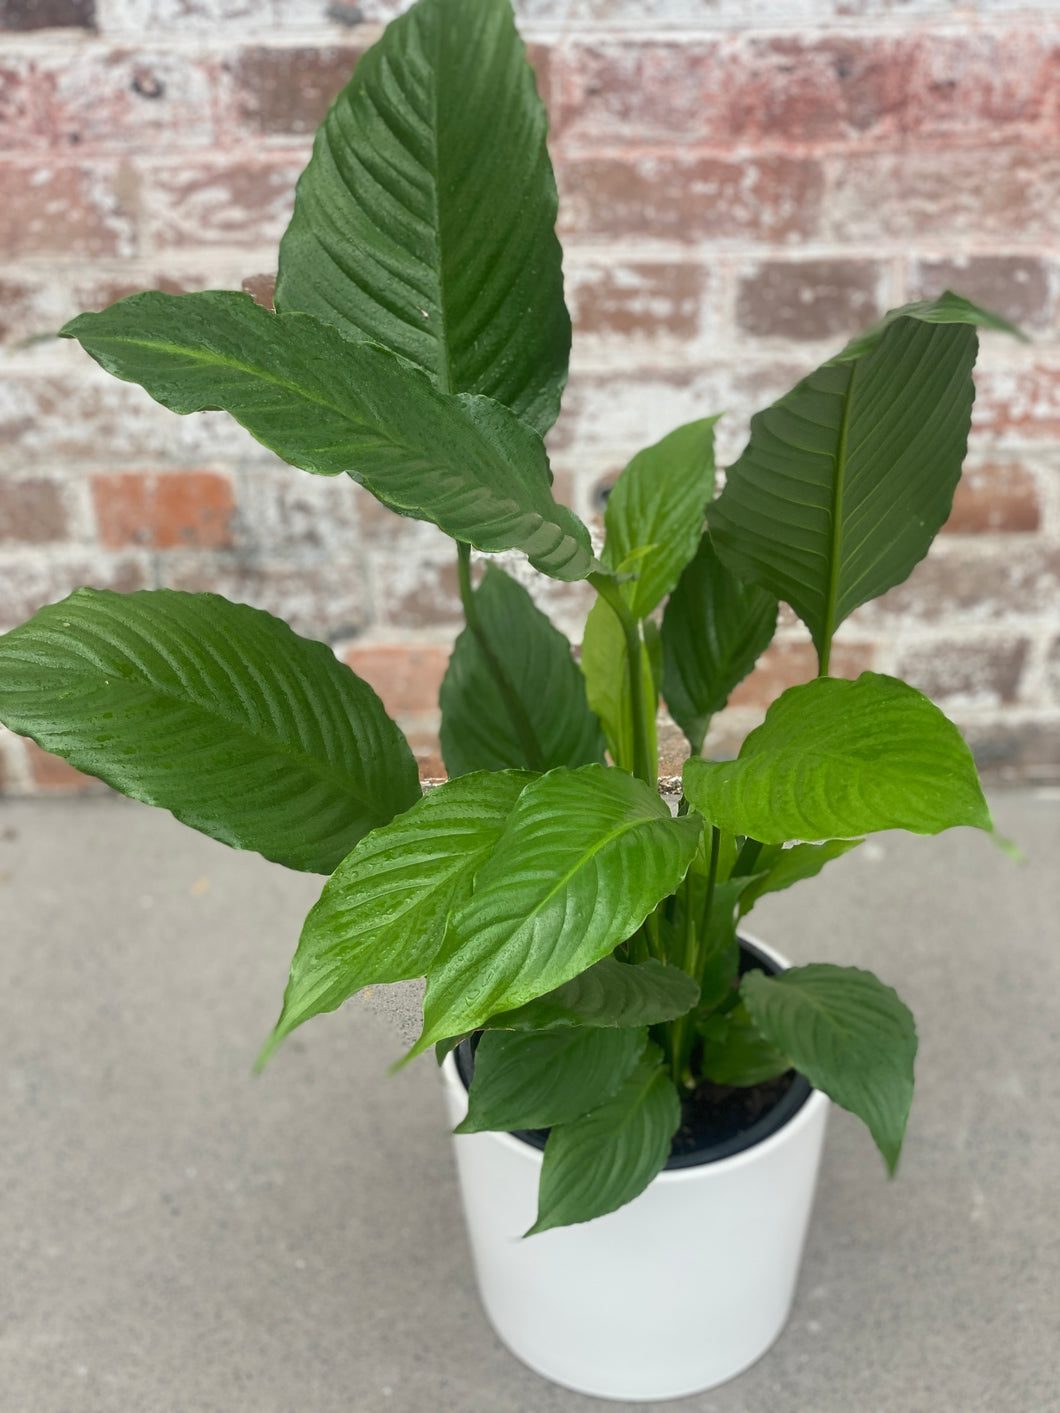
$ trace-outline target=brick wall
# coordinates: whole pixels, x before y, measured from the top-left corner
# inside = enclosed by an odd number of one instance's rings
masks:
[[[978,0],[956,7],[939,0],[522,0],[521,20],[550,113],[576,340],[570,388],[551,446],[560,490],[584,517],[597,519],[605,490],[631,452],[679,422],[723,409],[721,463],[739,452],[749,417],[885,308],[950,285],[1021,322],[1034,344],[985,338],[969,468],[945,534],[913,578],[843,626],[834,668],[896,671],[928,692],[964,727],[989,773],[1040,780],[1060,777],[1060,18],[1055,1]],[[436,689],[459,617],[451,546],[434,529],[390,516],[351,483],[314,478],[280,465],[220,413],[178,419],[47,335],[71,315],[138,289],[232,287],[270,273],[315,123],[395,4],[277,0],[0,0],[0,629],[78,586],[210,588],[283,614],[301,631],[322,637],[382,692],[433,773]],[[792,620],[717,726],[716,745],[732,748],[777,689],[813,671],[804,632]],[[0,790],[64,790],[81,782],[63,763],[0,733]],[[541,584],[541,602],[576,636],[587,591]]]

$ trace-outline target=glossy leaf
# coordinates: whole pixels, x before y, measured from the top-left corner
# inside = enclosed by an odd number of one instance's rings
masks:
[[[474,593],[477,614],[492,651],[504,669],[533,726],[546,769],[562,766],[574,767],[603,760],[604,743],[600,725],[587,704],[584,681],[566,639],[535,605],[525,589],[492,564]],[[457,639],[441,689],[441,748],[448,774],[453,778],[472,770],[531,767],[474,633],[466,627]]]
[[[647,1040],[647,1028],[566,1028],[552,1031],[519,1033],[496,1031],[483,1034],[476,1050],[474,1075],[469,1090],[469,1114],[454,1131],[460,1133],[544,1128],[576,1119],[614,1095],[642,1057]]]
[[[738,576],[757,583],[791,606],[808,626],[822,661],[827,664],[833,633],[852,610],[905,579],[926,553],[949,512],[965,453],[974,391],[971,374],[977,351],[976,322],[997,326],[997,319],[949,293],[938,300],[905,306],[797,385],[790,393],[752,419],[749,446],[728,473],[725,489],[707,515],[720,559]]]
[[[312,159],[298,183],[293,218],[280,247],[277,309],[305,311],[337,327],[347,338],[377,341],[427,369],[442,392],[482,393],[506,405],[544,433],[557,416],[570,346],[570,321],[563,301],[560,247],[554,232],[558,196],[546,146],[546,115],[506,0],[425,0],[391,23],[380,40],[359,58],[353,79],[339,95],[317,134]]]
[[[741,1003],[728,1012],[711,1014],[699,1027],[703,1042],[699,1068],[702,1075],[716,1084],[750,1087],[776,1077],[792,1068],[791,1060],[765,1039],[752,1021],[745,1005]]]
[[[766,590],[738,579],[719,559],[707,534],[702,535],[693,561],[689,562],[667,604],[663,617],[661,634],[664,657],[663,693],[668,709],[687,738],[694,756],[700,754],[711,716],[723,709],[736,686],[748,675],[775,633],[778,607],[776,598]]]
[[[638,619],[646,617],[674,589],[686,564],[693,558],[702,535],[706,508],[714,489],[713,427],[718,419],[713,417],[681,426],[652,446],[640,451],[624,469],[608,496],[605,514],[606,540],[601,562],[612,572],[631,572],[635,577],[622,587],[632,611]]]
[[[450,911],[470,896],[473,877],[498,841],[517,798],[532,777],[521,771],[472,774],[436,787],[390,823],[366,836],[339,865],[306,919],[292,964],[281,1016],[258,1064],[263,1064],[285,1036],[310,1017],[335,1009],[364,986],[424,977],[441,943]]]
[[[597,598],[587,617],[583,637],[580,664],[589,705],[601,723],[612,762],[624,770],[633,771],[635,762],[631,685],[625,637],[617,615],[603,598]],[[649,757],[653,762],[657,755],[657,705],[652,662],[647,646],[641,645],[641,672],[643,712],[648,737],[647,746]]]
[[[476,1028],[499,1012],[511,1010],[558,987],[613,951],[680,882],[697,844],[701,823],[697,818],[674,819],[653,789],[622,771],[590,764],[575,771],[555,770],[529,785],[520,797],[498,845],[478,875],[472,897],[453,916],[446,939],[429,972],[424,1008],[425,1026],[413,1055],[439,1040]]]
[[[897,1165],[913,1093],[913,1065],[917,1044],[913,1016],[894,991],[865,970],[826,964],[792,968],[773,978],[753,971],[743,978],[740,992],[752,1020],[764,1037],[791,1058],[795,1067],[815,1086],[866,1123],[892,1175]]]
[[[347,472],[396,512],[432,521],[449,534],[487,551],[521,549],[542,572],[566,580],[584,577],[594,566],[586,529],[572,512],[552,500],[547,458],[539,435],[510,411],[486,397],[441,395],[421,371],[375,343],[349,343],[334,328],[305,314],[274,315],[239,293],[207,292],[175,296],[152,291],[126,298],[100,313],[79,315],[61,333],[76,339],[109,373],[144,387],[155,399],[177,413],[223,408],[264,445],[295,466],[320,475]]]
[[[864,843],[863,839],[826,840],[819,844],[797,844],[789,848],[773,845],[759,857],[756,867],[758,872],[741,896],[739,911],[741,917],[747,914],[759,898],[767,893],[781,891],[800,881],[816,876],[828,863]]]
[[[653,958],[634,964],[624,963],[613,957],[605,957],[588,969],[561,986],[518,1008],[498,1014],[485,1023],[485,1027],[518,1030],[564,1026],[603,1027],[614,1026],[629,1027],[662,1023],[686,1014],[699,1000],[699,989],[694,980],[677,966],[665,965]]]
[[[866,672],[855,681],[823,678],[786,690],[769,709],[763,724],[747,737],[736,760],[719,763],[690,759],[684,769],[684,793],[709,823],[767,844],[848,838],[892,827],[928,835],[959,825],[993,828],[970,752],[955,726],[921,693],[894,678]]]
[[[292,868],[329,873],[368,831],[386,822],[420,797],[417,767],[408,745],[372,689],[338,661],[326,645],[299,637],[270,614],[211,595],[158,590],[127,594],[81,589],[0,639],[0,721],[135,799],[168,809],[181,821],[235,848],[251,849]]]
[[[662,1062],[662,1052],[649,1043],[644,1057],[614,1097],[577,1121],[554,1127],[547,1141],[540,1182],[538,1217],[528,1236],[551,1228],[589,1220],[620,1208],[641,1193],[664,1166],[669,1155],[672,1138],[682,1120],[678,1094]]]

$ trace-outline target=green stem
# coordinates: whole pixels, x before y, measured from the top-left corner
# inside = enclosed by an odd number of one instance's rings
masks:
[[[470,577],[470,545],[458,540],[458,568],[460,595],[466,622],[482,654],[486,667],[494,681],[510,719],[529,769],[542,774],[547,768],[545,758],[535,730],[506,670],[492,649],[479,616]]]
[[[735,863],[732,869],[732,877],[743,877],[751,874],[763,847],[762,842],[746,837],[740,849]]]
[[[705,896],[700,930],[701,940],[705,948],[716,886],[719,861],[721,829],[714,825],[711,834],[711,848],[706,892]],[[697,957],[694,975],[698,976],[700,958]]]
[[[618,617],[625,639],[629,674],[634,750],[634,774],[654,787],[657,774],[648,745],[648,734],[644,711],[644,688],[642,658],[642,644],[638,622],[625,601],[616,581],[606,574],[594,573],[589,576],[589,581]]]

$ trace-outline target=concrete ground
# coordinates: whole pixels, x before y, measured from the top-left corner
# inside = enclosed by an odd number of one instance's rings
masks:
[[[551,1386],[521,1366],[495,1339],[477,1304],[433,1062],[428,1057],[391,1079],[384,1071],[402,1049],[392,1025],[357,1004],[308,1024],[256,1079],[250,1065],[276,1014],[301,918],[320,882],[230,851],[179,826],[166,814],[116,799],[0,802],[0,1103],[0,1410],[4,1413],[573,1413],[611,1406]],[[998,827],[1021,843],[1030,861],[1020,868],[970,830],[925,840],[888,835],[830,866],[829,875],[761,904],[754,927],[796,959],[868,964],[898,988],[917,1014],[921,1036],[918,1092],[900,1173],[892,1184],[860,1124],[834,1113],[797,1302],[786,1333],[759,1364],[725,1388],[664,1406],[699,1413],[1054,1413],[1060,1406],[1060,791],[996,795]]]

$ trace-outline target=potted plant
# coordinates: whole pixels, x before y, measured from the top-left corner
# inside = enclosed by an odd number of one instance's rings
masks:
[[[895,992],[868,971],[821,964],[794,967],[736,932],[758,897],[812,876],[875,829],[993,828],[968,748],[944,714],[906,683],[871,672],[849,681],[828,676],[833,636],[849,612],[907,577],[946,518],[966,448],[978,325],[1009,326],[953,294],[894,311],[753,419],[750,441],[716,495],[712,417],[681,427],[634,457],[612,488],[599,555],[584,524],[554,498],[543,438],[558,414],[570,342],[543,112],[507,0],[420,0],[363,57],[320,128],[280,250],[274,312],[235,292],[134,295],[63,329],[106,369],[180,413],[222,408],[293,466],[318,475],[348,474],[398,514],[430,521],[454,539],[465,619],[440,693],[447,782],[422,795],[411,750],[373,691],[329,651],[265,613],[209,594],[77,592],[0,639],[0,720],[86,771],[226,843],[329,878],[298,942],[280,1017],[260,1062],[297,1026],[370,985],[426,977],[423,1030],[408,1057],[433,1049],[443,1061],[483,1298],[499,1331],[524,1359],[559,1381],[606,1396],[657,1399],[729,1378],[767,1348],[788,1314],[829,1098],[863,1118],[893,1174],[912,1097],[915,1024]],[[807,624],[820,675],[781,694],[733,761],[702,758],[707,726],[771,640],[782,600]],[[524,588],[493,563],[475,583],[470,550],[522,552],[541,574],[595,588],[579,661]],[[662,697],[691,748],[676,814],[659,797],[656,715]]]

